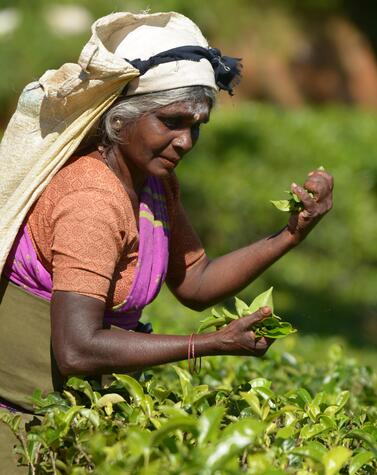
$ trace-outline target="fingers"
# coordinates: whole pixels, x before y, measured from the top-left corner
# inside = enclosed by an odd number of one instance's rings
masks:
[[[322,216],[330,210],[332,206],[332,199],[333,179],[331,175],[322,170],[317,170],[309,173],[308,178],[304,184],[304,186],[300,186],[295,183],[291,184],[291,189],[299,198],[302,202],[305,208],[301,215],[306,219],[313,218],[317,216]]]
[[[256,337],[256,336],[253,330],[253,325],[269,317],[272,313],[271,307],[265,306],[260,308],[252,314],[233,321],[231,322],[216,333],[216,340],[219,344],[219,331],[221,337],[220,344],[222,354],[252,356],[263,356],[266,352],[272,343],[271,339],[264,337]]]
[[[309,173],[309,177],[304,184],[304,188],[310,192],[314,194],[316,201],[318,201],[328,196],[331,192],[333,188],[333,178],[328,173],[321,171],[318,171]]]
[[[243,330],[249,330],[254,324],[263,320],[268,317],[272,314],[272,311],[270,307],[266,306],[259,308],[257,311],[252,314],[242,318],[239,321]]]
[[[331,175],[327,172],[323,170],[314,170],[316,171],[312,171],[307,175],[310,177],[320,176],[324,178],[328,183],[329,186],[331,190],[333,189],[334,181],[332,175]]]
[[[297,195],[302,202],[305,208],[305,209],[309,210],[315,206],[315,200],[309,195],[309,191],[304,188],[304,187],[300,186],[295,183],[294,182],[291,186],[291,190]]]
[[[260,337],[262,338],[258,338],[256,342],[256,352],[257,352],[256,356],[262,356],[264,355],[275,340],[267,337]]]

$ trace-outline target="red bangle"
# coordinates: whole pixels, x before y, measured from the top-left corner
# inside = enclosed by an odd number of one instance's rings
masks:
[[[197,358],[195,355],[194,333],[193,333],[189,336],[188,349],[188,358],[187,356],[188,364],[188,368],[190,373],[193,374],[199,374],[201,370],[201,357]]]

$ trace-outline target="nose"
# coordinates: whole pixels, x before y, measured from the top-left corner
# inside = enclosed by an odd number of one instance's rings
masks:
[[[172,144],[174,148],[178,151],[179,155],[182,156],[191,150],[193,146],[193,141],[192,132],[190,128],[186,128],[188,129],[181,129],[174,139],[172,140]]]

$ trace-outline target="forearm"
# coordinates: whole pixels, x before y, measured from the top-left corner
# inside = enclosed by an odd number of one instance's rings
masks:
[[[208,261],[200,268],[195,269],[177,290],[182,301],[194,308],[200,309],[215,304],[240,291],[249,284],[271,265],[296,245],[296,241],[285,227],[282,231],[218,258]]]
[[[103,315],[105,307],[104,303],[97,299],[70,292],[62,292],[56,291],[53,295],[51,303],[51,316],[52,344],[55,357],[60,370],[64,375],[77,374],[99,374],[117,372],[131,372],[162,364],[186,359],[188,355],[189,336],[147,334],[128,331],[114,328],[110,329],[103,329]],[[194,336],[195,356],[206,356],[218,354],[220,346],[215,332]]]
[[[64,370],[66,374],[74,373],[79,374],[93,375],[117,372],[132,372],[163,364],[187,359],[188,355],[189,336],[149,334],[138,333],[114,329],[109,330],[97,330],[90,342],[90,345],[81,340],[80,349],[76,355],[72,355],[72,360]],[[208,356],[218,354],[213,334],[194,335],[195,356]]]

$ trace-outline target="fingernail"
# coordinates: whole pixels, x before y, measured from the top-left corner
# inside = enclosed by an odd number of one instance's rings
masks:
[[[297,187],[298,186],[294,181],[292,184],[292,187]]]
[[[271,313],[271,311],[270,307],[266,306],[262,308],[262,313],[266,315],[270,313]]]
[[[315,173],[313,172],[311,172],[307,175],[310,176],[311,176]]]

